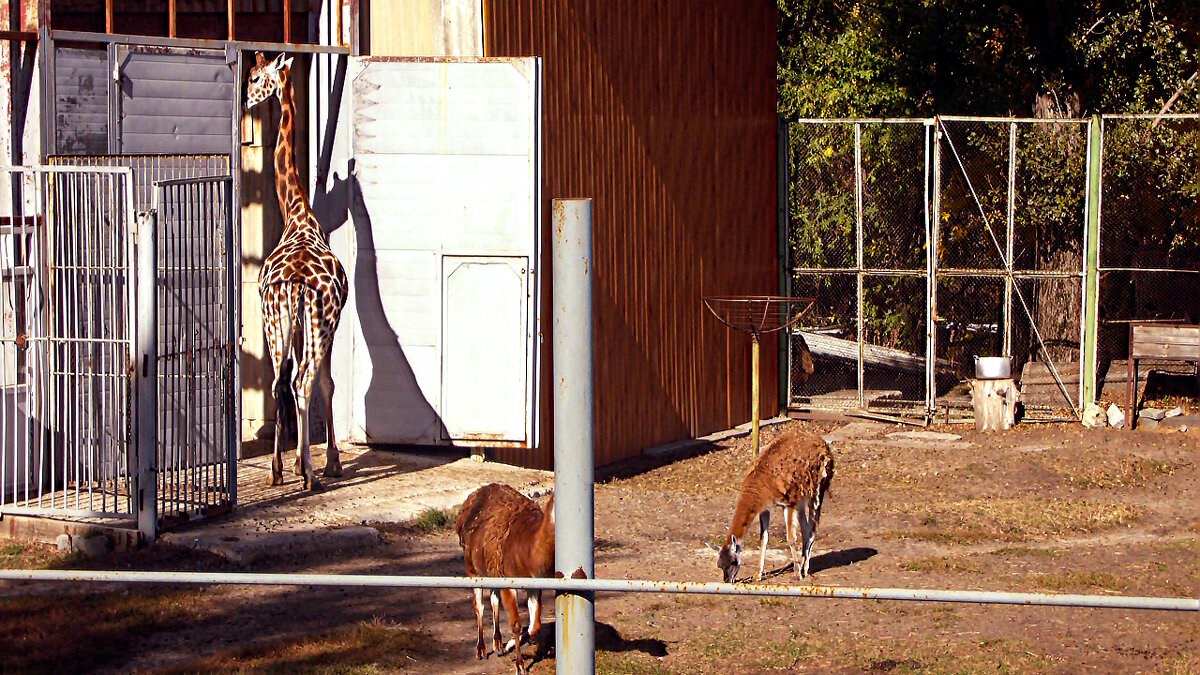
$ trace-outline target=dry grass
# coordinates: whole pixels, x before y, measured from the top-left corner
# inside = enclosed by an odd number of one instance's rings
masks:
[[[80,554],[76,552],[67,552],[59,551],[54,545],[13,541],[0,544],[0,569],[41,569],[54,568],[76,563],[80,558]]]
[[[132,646],[139,636],[155,631],[184,629],[201,612],[202,592],[193,591],[141,590],[135,594],[118,592],[7,597],[0,605],[0,644],[20,645],[19,649],[6,650],[1,671],[7,673],[85,672],[117,664],[128,657]]]
[[[986,541],[1017,541],[1036,540],[1075,534],[1085,534],[1127,525],[1137,520],[1139,513],[1133,506],[1125,503],[1093,500],[1061,499],[1044,500],[1017,498],[995,498],[997,499],[944,500],[917,503],[893,504],[886,509],[894,515],[906,514],[917,519],[918,526],[908,529],[895,529],[885,533],[892,537],[907,537],[951,544],[968,544]]]
[[[923,559],[906,562],[901,565],[903,569],[916,572],[939,572],[981,574],[986,570],[959,557],[941,556],[932,556]]]
[[[262,674],[288,674],[371,675],[396,672],[425,672],[423,657],[430,653],[431,635],[422,628],[407,628],[378,618],[372,621],[363,622],[350,629],[296,639],[274,641],[249,646],[184,665],[158,671],[158,675],[184,675],[213,673]]]

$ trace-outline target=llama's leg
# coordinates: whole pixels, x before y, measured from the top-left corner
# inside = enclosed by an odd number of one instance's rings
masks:
[[[541,626],[541,590],[531,590],[527,592],[526,602],[528,611],[528,630],[524,633],[527,642],[534,643]]]
[[[506,653],[502,642],[502,638],[500,628],[500,591],[493,589],[490,593],[490,600],[492,612],[493,638],[493,650],[498,656]]]
[[[510,630],[512,637],[505,648],[505,653],[510,649],[514,651],[516,668],[518,673],[525,673],[525,669],[521,651],[521,638],[523,634],[516,593],[515,589],[506,589],[500,592],[502,601],[509,618]]]
[[[333,416],[333,399],[335,386],[331,373],[330,359],[327,354],[319,371],[318,384],[324,403],[327,442],[326,449],[326,460],[323,475],[329,477],[340,477],[343,473],[339,450],[336,443]]]
[[[757,575],[754,581],[761,581],[764,573],[765,565],[765,559],[768,542],[768,534],[770,518],[770,509],[769,507],[761,513],[759,517],[760,523],[760,562]]]
[[[472,603],[477,623],[477,633],[476,658],[481,660],[487,657],[484,644],[483,621],[483,614],[484,610],[483,599],[483,588],[473,588]]]
[[[801,563],[797,554],[796,544],[797,540],[799,527],[798,525],[799,509],[795,507],[785,507],[786,533],[787,542],[789,547],[793,569],[797,576],[800,576]]]
[[[811,499],[804,502],[804,512],[800,522],[803,538],[803,563],[800,575],[802,578],[807,576],[809,568],[812,547],[814,541],[817,522],[819,515],[819,506]]]
[[[284,411],[282,386],[290,386],[290,383],[284,380],[285,368],[289,352],[289,343],[292,332],[291,319],[286,303],[286,296],[280,286],[266,286],[260,290],[266,344],[274,371],[271,390],[275,406],[275,433],[271,472],[269,485],[279,485],[283,483],[282,460],[284,431],[283,426],[283,415]]]

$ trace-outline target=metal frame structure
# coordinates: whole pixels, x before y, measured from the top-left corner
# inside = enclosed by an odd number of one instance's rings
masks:
[[[811,288],[792,286],[806,279],[821,279],[854,294],[847,339],[833,341],[809,328],[800,329],[812,348],[814,340],[832,342],[840,357],[854,360],[856,397],[842,401],[812,399],[790,379],[797,353],[790,349],[787,388],[792,407],[815,409],[826,407],[875,417],[883,409],[928,420],[952,410],[966,416],[970,406],[944,398],[945,382],[939,382],[938,372],[949,366],[970,377],[939,331],[954,321],[949,314],[965,314],[946,293],[951,286],[967,284],[996,289],[999,306],[993,328],[998,356],[1016,353],[1015,325],[1028,333],[1029,359],[1044,362],[1059,404],[1034,410],[1037,419],[1074,419],[1097,395],[1097,332],[1102,275],[1118,272],[1134,274],[1200,274],[1197,270],[1116,266],[1102,261],[1101,226],[1106,127],[1120,121],[1141,120],[1150,127],[1173,122],[1200,125],[1200,115],[1122,115],[1070,120],[1019,118],[940,117],[923,120],[903,119],[798,120],[789,132],[795,139],[799,128],[820,125],[845,131],[819,136],[827,154],[841,152],[840,170],[845,172],[847,212],[833,213],[850,227],[839,240],[843,253],[827,259],[850,264],[816,265],[789,260],[788,295],[812,295]],[[865,194],[872,171],[880,167],[864,158],[866,130],[888,125],[899,126],[924,124],[923,173],[924,269],[879,265],[865,254],[869,245],[884,246],[863,233],[881,224],[867,220],[868,205]],[[1065,165],[1071,166],[1075,204],[1069,213],[1078,212],[1078,229],[1071,234],[1080,252],[1078,268],[1043,267],[1026,243],[1018,245],[1018,233],[1028,240],[1028,201],[1039,174],[1033,174],[1022,156],[1038,143],[1032,132],[1043,136],[1074,129],[1069,142],[1079,149]],[[925,280],[924,350],[901,352],[869,343],[864,303],[865,287],[872,280],[900,280],[908,278]],[[1079,361],[1077,390],[1056,364],[1032,307],[1038,300],[1029,294],[1056,287],[1060,293],[1079,295],[1078,318],[1065,323],[1078,326]],[[871,360],[899,363],[924,372],[924,400],[875,408],[867,396],[866,367]],[[969,138],[990,137],[992,141],[979,147],[1006,147],[1005,159],[975,155],[964,159],[962,151]],[[973,251],[980,263],[963,265],[964,251]],[[803,199],[803,185],[789,179],[788,188]],[[973,174],[990,170],[988,190]],[[977,242],[962,244],[964,222]],[[956,228],[956,252],[945,238],[947,231]],[[790,210],[786,215],[794,228],[805,227]],[[887,217],[877,202],[871,218]],[[922,187],[906,184],[909,199]],[[950,200],[946,193],[953,181],[958,192]],[[853,143],[852,148],[837,148],[836,143]],[[818,296],[818,310],[826,310]]]

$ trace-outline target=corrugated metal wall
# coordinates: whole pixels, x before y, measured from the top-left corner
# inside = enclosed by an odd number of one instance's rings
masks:
[[[232,71],[223,53],[179,50],[165,53],[162,49],[130,48],[120,62],[122,79],[119,118],[118,148],[121,153],[229,154],[231,145],[234,82]]]
[[[59,47],[55,50],[54,94],[55,124],[57,131],[57,147],[48,149],[48,154],[92,155],[109,153],[109,105],[110,73],[107,50],[100,48]]]
[[[749,337],[728,330],[702,308],[702,295],[778,293],[776,229],[775,3],[764,0],[504,0],[484,0],[484,43],[487,56],[542,56],[545,75],[545,199],[560,197],[595,198],[596,464],[600,465],[637,454],[641,449],[734,426],[749,420]],[[492,455],[501,461],[547,466],[553,453],[550,432],[552,383],[549,366],[543,370],[543,445],[537,452],[501,450]],[[763,343],[763,411],[768,416],[778,409],[776,348],[774,338]],[[549,326],[551,304],[543,304],[543,326]]]

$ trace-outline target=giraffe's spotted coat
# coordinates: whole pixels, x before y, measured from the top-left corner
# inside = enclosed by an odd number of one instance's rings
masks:
[[[280,101],[281,113],[275,155],[276,189],[285,225],[281,241],[265,259],[258,279],[266,340],[275,374],[271,390],[277,402],[276,431],[271,484],[282,484],[282,418],[279,405],[280,384],[290,385],[296,399],[298,451],[297,471],[303,474],[306,487],[322,489],[312,467],[309,446],[309,417],[313,383],[319,384],[325,405],[328,442],[325,476],[340,476],[341,466],[333,429],[332,410],[333,383],[327,359],[349,290],[343,267],[329,246],[307,199],[294,162],[294,127],[295,109],[290,80],[290,60],[281,56],[267,63],[260,52],[251,71],[247,94],[247,109],[274,96]],[[279,382],[288,360],[292,364],[290,384]]]

